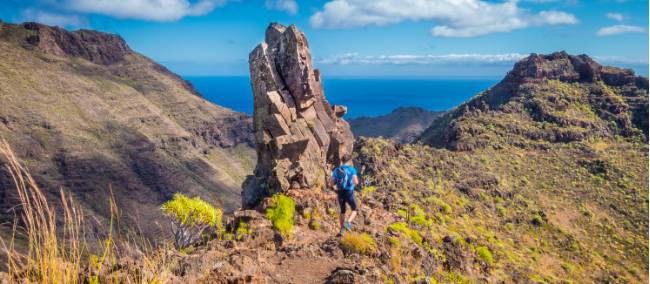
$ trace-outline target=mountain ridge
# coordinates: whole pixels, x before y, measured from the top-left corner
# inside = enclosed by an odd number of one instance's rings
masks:
[[[368,137],[382,137],[394,140],[401,143],[409,143],[414,141],[432,122],[435,118],[445,113],[441,111],[431,111],[418,107],[398,107],[388,114],[377,116],[363,116],[354,118],[349,120],[350,125],[356,138],[363,136]]]
[[[514,67],[501,82],[450,111],[435,121],[422,135],[418,140],[429,145],[457,149],[468,149],[488,142],[476,140],[477,132],[467,136],[465,131],[493,132],[492,130],[474,129],[469,124],[463,125],[459,118],[474,111],[483,112],[503,110],[511,101],[517,101],[517,108],[505,111],[526,111],[528,117],[523,119],[535,124],[527,129],[503,129],[516,137],[521,131],[532,140],[541,140],[550,142],[583,139],[591,135],[622,135],[628,137],[639,131],[643,132],[643,139],[647,141],[647,114],[648,102],[647,97],[648,79],[641,76],[635,76],[633,70],[602,66],[585,55],[571,56],[564,52],[557,52],[549,55],[540,55],[534,54],[516,63]],[[559,126],[576,126],[575,131],[559,131],[559,129],[542,129],[539,123],[544,122]],[[544,92],[548,95],[541,99],[529,95],[538,92]],[[588,96],[562,94],[568,91],[588,93]],[[615,126],[602,125],[610,119],[616,122]],[[581,106],[586,104],[587,109],[573,109],[572,106]],[[544,91],[536,87],[544,85]],[[583,90],[572,89],[575,85]],[[516,141],[520,144],[530,142]],[[557,96],[554,92],[562,95]],[[594,115],[598,117],[588,117]]]

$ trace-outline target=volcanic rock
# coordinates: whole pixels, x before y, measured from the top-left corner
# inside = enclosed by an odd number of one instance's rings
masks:
[[[63,56],[81,57],[96,64],[109,65],[117,62],[121,60],[127,55],[133,53],[124,40],[118,35],[105,33],[89,30],[81,30],[69,32],[59,27],[54,27],[32,22],[22,24],[25,29],[34,33],[26,38],[27,42],[43,52]]]
[[[243,186],[242,199],[244,207],[256,206],[263,197],[290,189],[309,188],[317,188],[325,183],[326,174],[333,164],[338,164],[341,156],[346,153],[351,153],[354,139],[348,123],[341,118],[346,112],[346,107],[330,105],[325,98],[319,71],[313,68],[307,40],[304,34],[294,25],[287,27],[273,22],[266,30],[266,39],[250,53],[249,60],[252,86],[254,98],[254,127],[258,160],[254,176],[249,176]]]

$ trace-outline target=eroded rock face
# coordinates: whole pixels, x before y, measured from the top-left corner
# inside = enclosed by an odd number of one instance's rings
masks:
[[[68,56],[81,57],[96,64],[109,65],[119,61],[132,52],[124,40],[119,35],[110,34],[89,30],[81,30],[70,32],[58,27],[53,27],[37,23],[30,22],[22,24],[25,29],[35,32],[27,38],[27,42],[44,52],[61,56]]]
[[[333,164],[337,164],[343,154],[352,152],[353,136],[348,123],[341,118],[346,112],[346,107],[330,105],[325,98],[319,71],[313,68],[308,44],[305,35],[294,25],[288,27],[274,23],[267,28],[265,41],[256,47],[249,55],[251,82],[254,98],[254,124],[258,161],[254,176],[249,176],[243,185],[242,200],[244,207],[256,206],[263,197],[286,190],[304,188],[318,188],[324,184],[326,174]]]

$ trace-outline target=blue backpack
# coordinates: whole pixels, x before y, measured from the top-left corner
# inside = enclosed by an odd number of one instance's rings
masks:
[[[345,166],[341,166],[335,169],[335,179],[337,187],[340,190],[346,190],[350,191],[353,190],[353,177],[351,171]]]

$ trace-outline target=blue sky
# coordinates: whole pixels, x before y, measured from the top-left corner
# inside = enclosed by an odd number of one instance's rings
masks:
[[[443,0],[228,0],[0,0],[0,18],[9,22],[37,21],[72,29],[85,28],[120,34],[133,49],[165,65],[181,75],[246,75],[248,71],[247,55],[263,38],[265,28],[269,22],[294,23],[307,34],[316,66],[323,71],[324,76],[451,77],[502,77],[516,60],[531,53],[548,53],[561,50],[574,54],[586,53],[604,64],[629,67],[644,75],[648,75],[648,1],[636,0],[531,0],[511,1]]]

